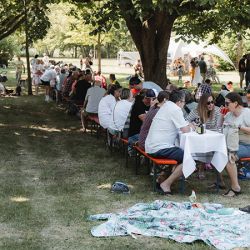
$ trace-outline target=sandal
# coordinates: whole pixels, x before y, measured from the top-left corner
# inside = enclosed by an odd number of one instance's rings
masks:
[[[160,194],[162,195],[171,196],[174,194],[170,191],[165,191],[161,188],[159,184],[158,183],[156,191]]]
[[[227,191],[227,192],[222,195],[225,197],[234,197],[239,195],[240,193],[241,195],[241,191],[236,191],[231,188]]]
[[[208,186],[209,189],[217,188],[218,187],[220,189],[226,189],[226,186],[222,184],[218,184],[215,182],[209,185]]]

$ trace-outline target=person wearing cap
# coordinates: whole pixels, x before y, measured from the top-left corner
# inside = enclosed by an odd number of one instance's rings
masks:
[[[175,145],[176,140],[178,136],[179,130],[183,133],[190,132],[193,125],[188,123],[184,118],[183,114],[182,109],[185,103],[185,96],[184,92],[179,90],[174,90],[170,95],[169,100],[164,103],[155,116],[149,130],[148,135],[145,142],[145,151],[154,157],[159,158],[167,158],[176,160],[178,164],[176,168],[168,178],[160,184],[161,192],[166,195],[172,194],[171,189],[171,185],[182,176],[182,165],[184,153],[183,150]]]
[[[142,82],[139,77],[135,76],[134,76],[130,78],[129,82],[129,86],[133,95],[134,96],[138,94],[142,89],[151,89],[158,93],[163,90],[160,86],[155,83],[150,81]]]
[[[132,153],[132,147],[134,143],[138,141],[139,137],[139,135],[142,124],[149,109],[151,104],[151,101],[155,99],[156,97],[155,92],[151,89],[145,89],[141,90],[140,94],[135,97],[135,100],[131,110],[130,122],[129,126],[128,137],[128,151]]]

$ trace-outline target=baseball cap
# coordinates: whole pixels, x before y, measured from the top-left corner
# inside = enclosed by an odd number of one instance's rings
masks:
[[[156,97],[156,95],[153,89],[147,89],[145,96],[145,97],[150,98]]]

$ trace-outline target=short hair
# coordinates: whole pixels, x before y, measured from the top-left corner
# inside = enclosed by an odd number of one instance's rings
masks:
[[[169,97],[169,93],[166,91],[160,91],[157,97],[158,102],[160,103],[164,101],[164,99],[167,99],[168,101]]]
[[[205,82],[205,83],[210,84],[211,82],[211,80],[210,79],[206,79]]]
[[[237,105],[243,106],[244,104],[242,99],[240,95],[236,92],[231,92],[229,93],[224,97],[230,100],[232,102],[236,102],[239,104]]]
[[[130,89],[126,88],[123,88],[121,94],[120,98],[122,99],[120,100],[125,100],[129,98],[131,94]]]
[[[109,86],[108,91],[107,93],[113,95],[115,94],[113,93],[117,90],[122,88],[120,85],[116,84],[110,84],[110,88]]]
[[[110,74],[110,79],[112,80],[116,80],[115,74]]]
[[[35,58],[36,58],[40,57],[36,54],[34,57]]]
[[[129,85],[133,85],[131,86],[136,85],[137,85],[141,83],[141,80],[136,76],[132,76],[134,77],[131,77],[129,81]]]
[[[169,100],[175,103],[179,102],[177,101],[181,101],[185,100],[185,95],[183,91],[179,90],[174,90],[170,93]]]

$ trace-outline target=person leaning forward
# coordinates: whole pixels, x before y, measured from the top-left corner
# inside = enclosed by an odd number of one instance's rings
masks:
[[[176,168],[168,178],[160,184],[161,190],[166,195],[172,194],[171,189],[171,185],[182,176],[182,165],[184,153],[182,149],[174,145],[178,136],[179,130],[183,133],[190,132],[193,125],[188,123],[184,118],[183,114],[182,109],[185,103],[185,96],[184,92],[178,90],[174,90],[170,95],[169,99],[160,109],[154,118],[148,133],[145,144],[145,148],[146,152],[154,157],[161,158],[167,158],[176,160],[178,164]]]

